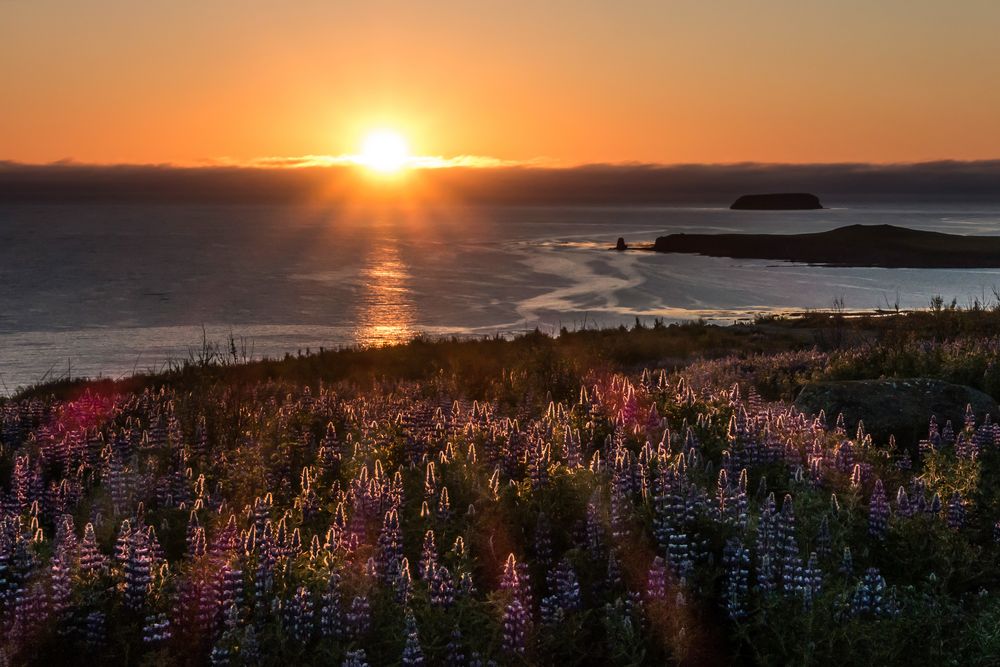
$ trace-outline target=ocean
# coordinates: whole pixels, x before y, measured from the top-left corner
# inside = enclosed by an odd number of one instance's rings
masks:
[[[620,235],[631,244],[651,243],[656,236],[676,232],[748,232],[771,233],[821,231],[849,224],[890,224],[962,234],[1000,234],[1000,206],[887,203],[846,205],[818,211],[786,212],[733,211],[715,207],[428,207],[173,205],[0,205],[0,392],[64,376],[121,377],[137,371],[156,370],[199,353],[204,342],[224,344],[233,336],[240,356],[269,357],[356,344],[387,344],[418,335],[491,335],[538,328],[544,331],[647,322],[705,319],[724,323],[765,313],[830,308],[837,298],[850,310],[925,307],[936,294],[964,305],[976,299],[994,301],[993,287],[1000,287],[1000,270],[836,268],[777,262],[608,250]]]

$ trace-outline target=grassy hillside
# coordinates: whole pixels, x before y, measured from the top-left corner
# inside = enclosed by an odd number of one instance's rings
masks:
[[[995,312],[942,309],[886,316],[819,313],[723,328],[702,324],[528,335],[511,340],[426,341],[377,350],[346,350],[246,364],[212,352],[161,375],[98,383],[72,382],[32,388],[0,404],[0,651],[11,664],[71,664],[86,654],[90,660],[123,665],[466,664],[992,664],[1000,660],[1000,545],[1000,431],[978,414],[950,424],[922,420],[927,437],[913,452],[824,416],[801,414],[788,403],[804,382],[918,375],[974,385],[997,397]]]

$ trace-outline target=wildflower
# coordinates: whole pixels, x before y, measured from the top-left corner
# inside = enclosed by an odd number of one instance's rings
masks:
[[[363,648],[346,652],[344,659],[341,664],[341,667],[369,667],[366,654]]]
[[[79,560],[81,573],[86,575],[95,574],[103,567],[105,559],[98,548],[95,531],[93,523],[88,522],[84,529],[84,535],[80,547],[80,553]]]
[[[428,584],[429,590],[429,598],[432,605],[439,607],[448,608],[453,604],[455,596],[455,592],[453,580],[451,573],[448,568],[439,565],[434,567],[429,578]]]
[[[320,616],[320,636],[340,639],[345,636],[345,629],[343,623],[343,615],[341,607],[340,576],[338,572],[334,571],[329,576],[326,590],[322,597]]]
[[[445,661],[448,666],[459,666],[466,664],[465,654],[463,646],[463,639],[461,631],[458,625],[454,625],[450,638],[445,650]]]
[[[666,570],[664,561],[660,556],[655,557],[649,570],[647,582],[647,599],[652,601],[659,600],[664,600],[666,597]]]
[[[420,560],[418,564],[418,573],[421,578],[425,578],[437,563],[437,554],[435,542],[435,535],[433,530],[427,530],[424,537]]]
[[[160,643],[168,640],[172,637],[172,633],[170,621],[165,613],[160,612],[147,615],[144,625],[143,632],[143,642],[150,644]]]
[[[371,610],[369,601],[366,595],[354,596],[347,614],[348,635],[358,640],[369,632],[371,623]]]
[[[728,554],[725,559],[726,572],[724,586],[726,611],[731,619],[738,620],[747,614],[747,603],[750,559],[749,552],[745,547],[732,539],[727,545]]]
[[[502,624],[503,629],[502,638],[503,650],[508,653],[523,656],[526,651],[526,637],[528,621],[528,615],[518,598],[514,598],[506,607],[503,615]]]
[[[885,538],[887,529],[890,509],[882,483],[880,479],[876,479],[869,505],[869,534],[880,540]]]
[[[419,667],[425,663],[424,657],[420,642],[416,620],[412,611],[408,611],[406,616],[405,625],[406,640],[402,656],[402,665],[409,667]]]
[[[147,594],[152,580],[150,555],[145,531],[135,530],[128,533],[126,550],[127,556],[124,568],[125,574],[124,580],[125,606],[132,610],[139,610],[145,603]]]
[[[887,617],[895,615],[898,610],[891,591],[887,589],[886,583],[877,568],[872,567],[867,569],[863,577],[857,585],[851,602],[850,613],[855,616]]]
[[[947,514],[946,519],[948,527],[954,530],[959,530],[964,526],[965,520],[965,509],[960,495],[957,492],[953,494],[948,503]]]
[[[313,632],[313,603],[311,593],[305,587],[299,586],[292,597],[287,602],[285,606],[285,630],[294,641],[304,645],[311,640]]]

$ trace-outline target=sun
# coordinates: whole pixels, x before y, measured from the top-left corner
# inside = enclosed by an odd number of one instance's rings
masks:
[[[393,173],[402,169],[410,158],[406,140],[398,133],[391,130],[377,130],[368,134],[363,141],[360,154],[357,159],[359,163],[373,170],[384,173]]]

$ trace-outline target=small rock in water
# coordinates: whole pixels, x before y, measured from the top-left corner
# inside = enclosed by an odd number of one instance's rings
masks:
[[[626,250],[628,247],[623,237],[619,237],[617,241],[615,249],[621,251]]]

